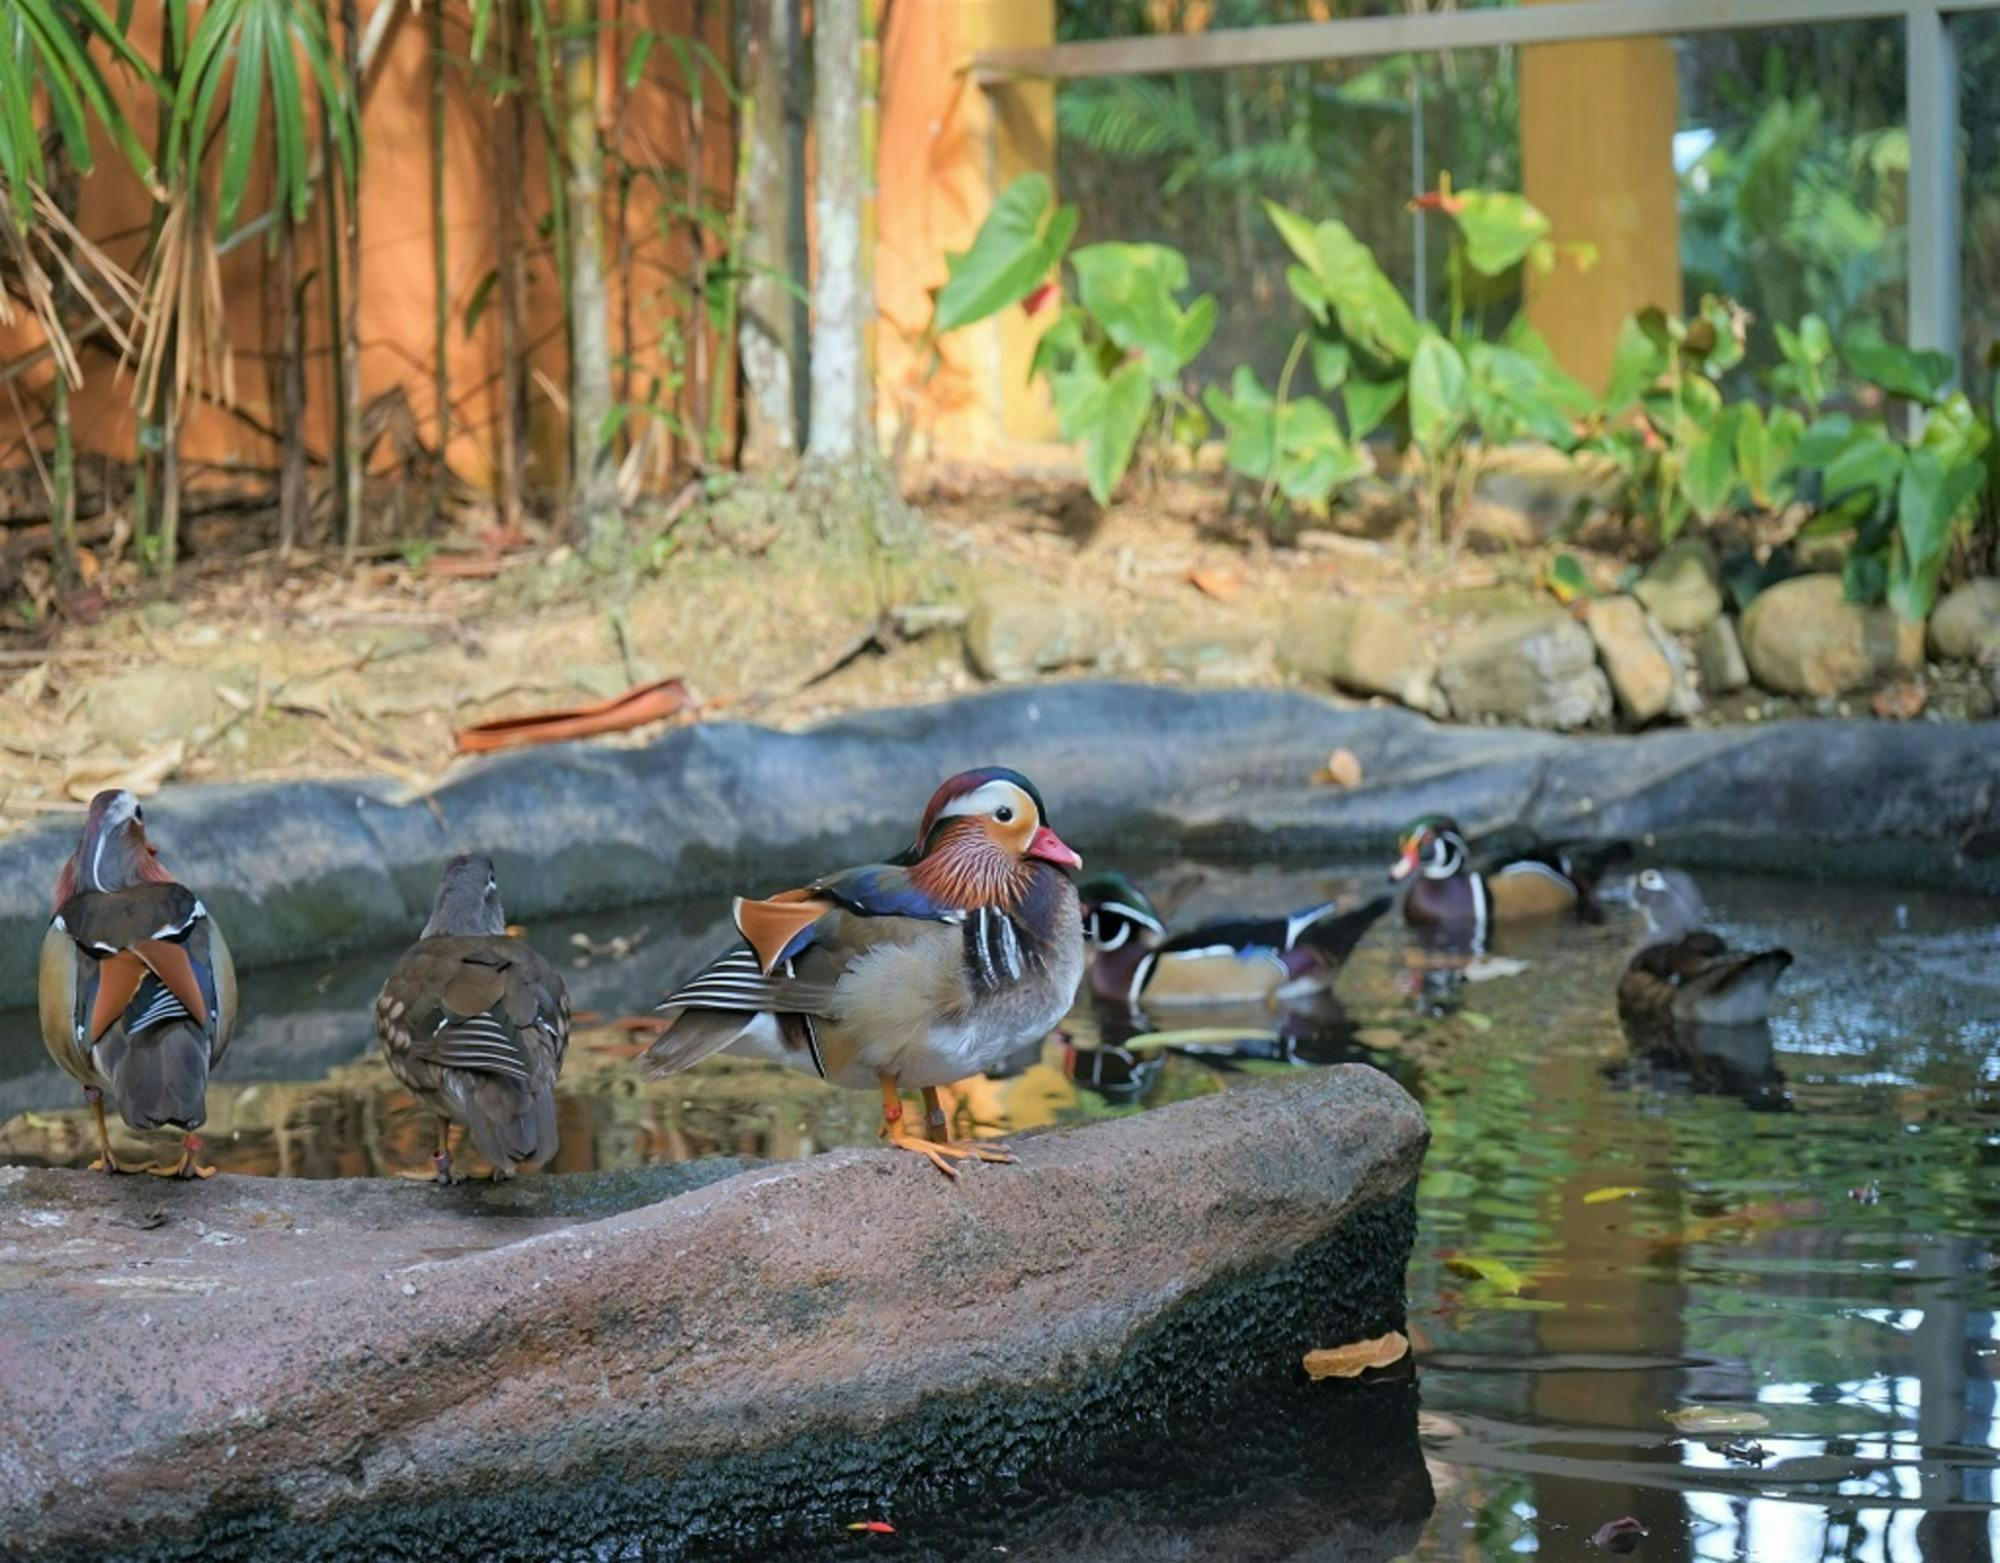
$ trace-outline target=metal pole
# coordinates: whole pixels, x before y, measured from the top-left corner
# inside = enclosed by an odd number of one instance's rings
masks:
[[[1906,98],[1910,150],[1909,201],[1908,335],[1910,347],[1945,351],[1957,365],[1960,355],[1960,280],[1959,73],[1952,22],[1933,0],[1912,0],[1906,18]]]

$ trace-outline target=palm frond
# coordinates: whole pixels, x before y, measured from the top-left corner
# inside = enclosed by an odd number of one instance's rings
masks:
[[[1060,132],[1103,154],[1127,161],[1173,153],[1186,154],[1200,149],[1207,138],[1189,100],[1169,85],[1145,78],[1114,78],[1067,87],[1057,100]]]

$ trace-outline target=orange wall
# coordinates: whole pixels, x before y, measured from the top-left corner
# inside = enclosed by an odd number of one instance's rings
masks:
[[[363,123],[361,364],[364,402],[401,385],[427,445],[434,439],[431,196],[427,22],[402,0],[362,0],[363,27],[378,5],[395,5],[403,14],[368,83]],[[490,303],[469,339],[461,327],[465,309],[495,261],[492,140],[499,116],[461,64],[450,76],[445,183],[452,326],[448,333],[455,430],[449,459],[460,476],[485,484],[495,459],[500,369],[499,320]],[[643,395],[647,370],[659,364],[659,332],[682,312],[689,245],[684,221],[662,236],[658,199],[643,185],[635,187],[627,227],[634,247],[635,397]],[[269,428],[279,422],[266,369],[278,345],[279,317],[266,280],[276,269],[260,240],[251,240],[224,258],[223,283],[241,410]],[[127,266],[138,266],[151,203],[117,153],[105,150],[82,190],[79,226]],[[677,62],[668,48],[654,47],[627,113],[631,152],[679,169],[687,147],[688,108]],[[310,451],[324,456],[333,431],[322,213],[316,204],[301,235],[300,275],[316,274],[306,296],[308,351],[306,440]],[[79,448],[85,452],[129,460],[134,436],[131,381],[104,352],[85,352],[86,385],[74,402]],[[567,380],[558,272],[546,242],[531,232],[527,326],[532,366],[560,396]],[[189,462],[276,466],[277,444],[219,407],[200,407],[186,421],[182,451]],[[726,192],[733,179],[732,110],[711,77],[705,110],[704,182]],[[531,381],[529,400],[537,457],[530,483],[561,481],[564,420],[547,391]],[[692,0],[625,0],[625,26],[684,35],[690,26]],[[525,209],[531,226],[549,213],[547,163],[533,108],[528,115]],[[600,75],[600,119],[609,128],[616,67],[608,1]],[[159,59],[159,7],[136,7],[132,39],[150,58]],[[33,325],[24,321],[0,332],[0,360],[12,360],[41,341]],[[50,374],[46,366],[17,382],[33,415],[46,399]],[[468,43],[460,6],[447,12],[447,49],[462,58]],[[729,54],[722,7],[713,4],[709,46],[725,61]],[[126,104],[143,128],[152,125],[153,106],[127,89]],[[620,301],[613,275],[613,346],[618,353]],[[607,266],[615,266],[616,242],[607,205]],[[245,216],[268,207],[268,177]]]

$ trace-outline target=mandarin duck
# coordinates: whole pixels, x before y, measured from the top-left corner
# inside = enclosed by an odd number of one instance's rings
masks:
[[[181,1155],[172,1163],[146,1165],[144,1171],[177,1178],[209,1177],[215,1169],[198,1164],[208,1078],[228,1047],[236,1016],[238,988],[227,944],[200,900],[161,865],[145,832],[143,810],[128,790],[105,790],[92,799],[78,846],[60,872],[54,892],[55,913],[42,945],[38,985],[42,1037],[53,1060],[82,1085],[95,1122],[101,1154],[91,1170],[126,1171],[111,1151],[103,1103],[108,1090],[128,1128],[143,1132],[171,1126],[182,1131]]]
[[[571,1008],[563,977],[524,940],[509,935],[490,858],[474,854],[453,857],[442,872],[428,923],[391,973],[376,1001],[374,1025],[389,1069],[436,1118],[435,1181],[451,1184],[450,1125],[463,1126],[498,1181],[548,1161],[558,1148],[555,1089],[570,1036]]]
[[[1082,861],[1055,833],[1036,787],[1017,771],[989,766],[963,773],[940,785],[923,812],[914,844],[893,862],[853,868],[768,898],[735,900],[734,921],[743,938],[665,999],[668,1027],[645,1056],[654,1075],[677,1073],[726,1048],[780,1061],[849,1088],[880,1087],[884,1137],[894,1147],[920,1153],[951,1177],[957,1160],[1012,1161],[1004,1146],[950,1140],[936,1089],[998,1065],[1024,1044],[1044,1038],[1067,1013],[1077,992],[1083,963],[1078,896],[1069,875]],[[919,1089],[925,1102],[927,1139],[913,1134],[903,1118],[902,1089]]]
[[[1141,1008],[1281,1003],[1325,990],[1361,937],[1393,904],[1387,895],[1347,909],[1332,901],[1280,917],[1215,921],[1169,936],[1163,919],[1145,894],[1125,875],[1109,871],[1091,877],[1079,886],[1084,933],[1089,949],[1088,978],[1093,997],[1138,1012]]]
[[[1648,868],[1630,879],[1631,898],[1647,919],[1647,934],[1618,982],[1619,1012],[1630,1020],[1713,1026],[1752,1026],[1768,1021],[1775,987],[1794,957],[1782,947],[1754,952],[1732,951],[1721,937],[1702,926],[1706,911],[1694,881],[1683,872]]]
[[[1412,881],[1404,902],[1404,920],[1413,927],[1468,932],[1479,946],[1493,925],[1572,912],[1593,913],[1592,893],[1606,867],[1631,854],[1629,842],[1567,843],[1489,858],[1475,868],[1465,836],[1451,818],[1429,814],[1412,822],[1399,837],[1399,858],[1389,871],[1391,881]]]

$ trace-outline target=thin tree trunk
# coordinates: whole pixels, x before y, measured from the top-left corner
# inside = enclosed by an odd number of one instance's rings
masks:
[[[803,22],[803,0],[771,0],[780,11],[773,32],[781,25],[785,39],[786,81],[783,95],[786,138],[786,204],[784,269],[793,286],[787,293],[792,311],[788,341],[789,375],[793,399],[794,449],[803,450],[809,422],[812,342],[810,284],[812,272],[809,213],[808,148],[812,107],[806,83],[807,46]]]
[[[862,458],[865,397],[862,381],[865,365],[863,230],[866,191],[863,165],[862,0],[816,0],[813,27],[814,91],[813,123],[817,142],[816,213],[819,268],[813,291],[811,406],[808,453],[829,464],[851,464]]]
[[[741,464],[745,470],[767,469],[793,459],[799,446],[793,381],[795,301],[782,279],[791,266],[790,239],[794,175],[786,104],[797,53],[793,0],[745,0],[739,5],[737,35],[742,106],[739,128],[739,182],[734,207],[744,226],[743,270],[736,291],[740,313],[736,335],[743,390]]]
[[[365,497],[365,476],[362,443],[362,388],[360,374],[360,306],[362,287],[359,180],[362,139],[357,130],[355,142],[356,159],[351,180],[343,182],[346,291],[341,346],[344,398],[342,475],[345,483],[343,561],[352,564],[360,538]],[[359,54],[360,32],[358,0],[340,0],[345,73],[358,102],[361,74]],[[339,160],[328,152],[329,165],[338,166]]]
[[[281,216],[278,249],[280,303],[282,322],[282,404],[279,557],[287,560],[296,544],[308,503],[305,454],[302,436],[305,400],[304,365],[304,322],[297,268],[297,226],[288,213]]]
[[[443,3],[431,5],[428,15],[430,138],[434,313],[433,393],[436,455],[430,475],[427,509],[430,522],[436,525],[443,514],[451,424],[451,390],[449,368],[450,305],[445,165],[447,106]]]
[[[610,150],[616,178],[614,267],[619,289],[618,403],[622,408],[632,406],[632,382],[635,360],[635,325],[633,271],[633,246],[629,224],[632,172],[626,150],[630,92],[625,83],[625,64],[630,46],[627,39],[628,0],[615,0],[616,32],[613,116]],[[620,456],[629,445],[628,440],[621,442]]]
[[[136,556],[144,562],[149,537],[159,536],[156,566],[163,577],[171,574],[174,558],[166,528],[168,497],[164,489],[167,446],[178,442],[164,421],[172,402],[165,387],[171,373],[162,373],[158,385],[139,411],[137,419],[133,493],[131,503],[132,540]],[[155,148],[168,146],[174,99],[180,73],[172,26],[163,27],[161,75],[167,89],[160,94],[156,114]],[[166,202],[155,200],[150,216],[146,255],[155,254],[167,211]],[[163,345],[163,363],[173,363],[175,343],[170,339]],[[177,545],[177,528],[171,544]],[[178,505],[173,506],[177,523]]]
[[[707,73],[702,60],[691,51],[688,57],[688,131],[685,185],[689,250],[688,269],[689,288],[687,424],[692,434],[692,463],[698,470],[708,462],[707,440],[703,434],[708,387],[708,324],[706,230],[702,210],[705,193],[705,88]],[[698,43],[705,41],[707,0],[692,0],[691,37]]]
[[[504,530],[515,533],[522,522],[527,438],[526,429],[523,299],[521,272],[521,181],[524,161],[525,129],[522,102],[522,54],[515,0],[499,0],[502,60],[517,85],[505,95],[501,113],[501,132],[496,145],[497,228],[496,247],[502,359],[501,476],[501,517]]]
[[[562,72],[566,202],[570,259],[571,357],[570,371],[571,455],[570,506],[573,524],[588,553],[603,564],[623,564],[610,557],[624,540],[607,429],[613,414],[609,313],[603,254],[603,158],[597,123],[597,49],[595,0],[563,0]]]
[[[178,533],[182,501],[180,462],[180,405],[169,374],[162,378],[155,405],[163,434],[159,454],[159,570],[162,577],[170,579],[178,559]]]
[[[343,241],[340,207],[340,175],[337,158],[328,157],[321,170],[321,184],[324,224],[323,244],[327,332],[327,381],[333,420],[333,436],[330,448],[328,487],[329,512],[342,518],[342,536],[346,536],[347,451],[347,402],[343,351],[345,315],[341,261]],[[322,144],[330,147],[333,139],[332,105],[322,97],[318,106]]]
[[[737,390],[737,329],[744,287],[744,259],[748,221],[748,194],[756,142],[757,105],[746,85],[755,78],[761,41],[755,33],[733,25],[730,31],[731,73],[738,85],[740,107],[736,130],[735,156],[723,267],[722,317],[716,335],[717,364],[711,379],[708,413],[708,459],[715,464],[726,464],[730,454],[732,428],[729,415],[731,394]]]

